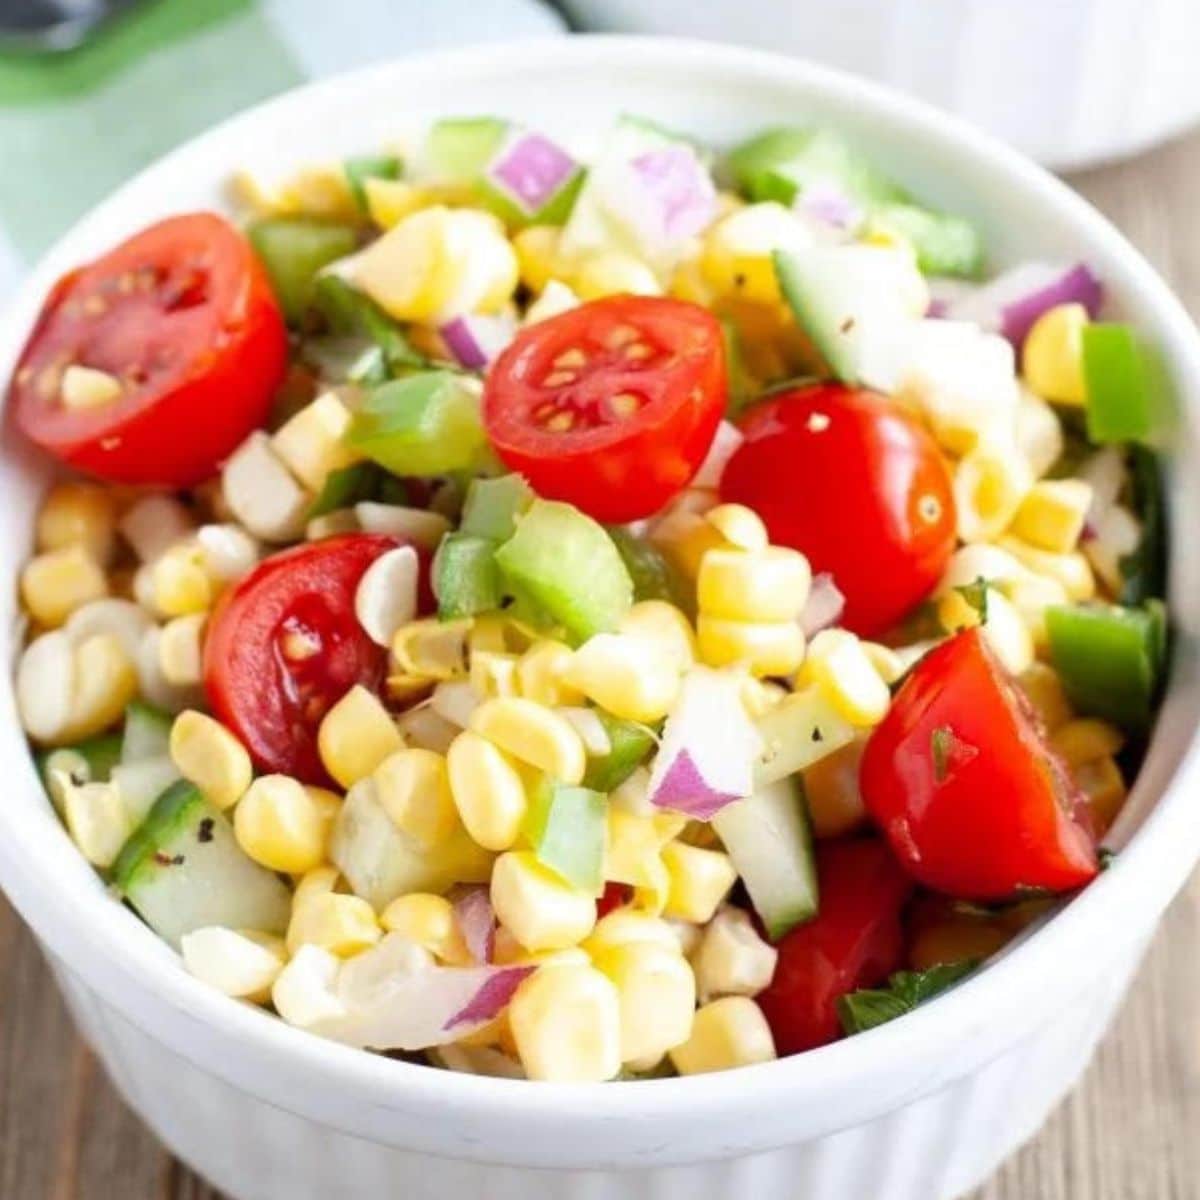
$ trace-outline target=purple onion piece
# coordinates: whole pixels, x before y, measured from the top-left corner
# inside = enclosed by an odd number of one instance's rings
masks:
[[[551,140],[540,134],[531,132],[521,134],[507,144],[487,168],[486,177],[527,216],[535,215],[560,191],[576,172],[577,165],[574,159]]]
[[[716,790],[705,780],[689,752],[685,749],[680,751],[661,779],[651,799],[655,806],[679,812],[699,820],[708,820],[727,805],[743,798],[738,795]]]
[[[657,215],[662,236],[673,242],[696,235],[710,223],[716,213],[716,191],[708,172],[689,147],[676,144],[649,151],[633,159],[630,164],[641,186],[646,202]]]
[[[814,577],[807,603],[801,615],[800,620],[806,638],[810,638],[822,630],[835,625],[840,618],[845,608],[845,598],[828,572],[823,572]]]
[[[496,919],[487,889],[483,887],[476,887],[466,892],[454,905],[455,916],[468,951],[477,962],[482,964],[490,961],[493,954]]]
[[[1001,313],[1000,332],[1019,350],[1031,328],[1046,311],[1059,305],[1070,303],[1081,303],[1093,319],[1098,315],[1103,302],[1103,289],[1099,280],[1085,263],[1075,265],[1047,285],[1004,306]]]
[[[483,1024],[495,1018],[511,1000],[519,985],[537,968],[533,966],[497,968],[485,981],[465,1006],[448,1018],[442,1028],[445,1033],[464,1025]]]
[[[512,321],[502,316],[460,315],[441,325],[438,331],[449,352],[459,364],[471,370],[483,370],[511,340],[515,333],[515,327]]]
[[[863,209],[848,196],[832,184],[818,181],[804,188],[797,195],[793,205],[800,212],[821,223],[835,229],[848,232],[857,229],[861,224],[865,215]]]

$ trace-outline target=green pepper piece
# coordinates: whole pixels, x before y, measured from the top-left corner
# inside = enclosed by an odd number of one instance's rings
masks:
[[[517,519],[532,503],[533,494],[525,480],[516,473],[493,478],[479,478],[471,482],[466,494],[461,521],[461,532],[501,541],[511,537],[515,531]]]
[[[320,270],[329,263],[353,253],[357,246],[356,230],[348,225],[300,217],[266,218],[253,223],[247,231],[247,236],[266,269],[277,299],[288,323],[299,324],[313,298],[314,280]]]
[[[495,561],[496,543],[490,539],[460,532],[446,536],[437,550],[434,568],[435,592],[437,596],[439,617],[444,620],[451,620],[497,609],[501,606],[503,595],[500,573]]]
[[[525,824],[525,833],[539,861],[570,884],[599,896],[604,889],[603,866],[607,805],[606,796],[586,787],[566,785],[544,778],[534,790]]]
[[[1148,365],[1133,330],[1128,325],[1098,323],[1085,326],[1082,333],[1082,350],[1088,438],[1094,443],[1145,441],[1151,432],[1153,424],[1153,403]]]
[[[646,726],[615,716],[597,707],[594,711],[609,737],[610,749],[606,755],[589,760],[583,782],[584,786],[606,794],[616,789],[641,765],[654,747],[654,736]]]
[[[365,213],[368,209],[365,187],[366,180],[372,178],[395,180],[400,176],[401,160],[395,155],[364,155],[350,157],[344,161],[343,166],[347,181],[359,209]]]

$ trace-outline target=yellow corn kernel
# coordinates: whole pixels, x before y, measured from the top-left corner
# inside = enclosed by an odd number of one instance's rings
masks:
[[[272,870],[294,874],[302,874],[319,866],[325,859],[334,817],[337,813],[295,779],[279,774],[262,776],[254,780],[239,801],[234,812],[234,832],[239,845],[251,859]]]
[[[1092,486],[1080,479],[1045,480],[1035,484],[1025,496],[1012,522],[1011,532],[1037,548],[1055,553],[1067,553],[1076,549],[1093,496]]]
[[[629,907],[620,907],[609,912],[597,922],[592,932],[582,944],[582,949],[590,956],[594,958],[615,947],[637,942],[649,942],[678,951],[680,944],[679,939],[670,925],[659,917],[635,910]]]
[[[697,601],[700,611],[707,616],[749,622],[775,622],[796,621],[807,603],[812,573],[805,556],[789,548],[770,546],[758,552],[719,548],[708,550],[702,558],[697,583]]]
[[[1029,626],[1021,614],[1002,592],[998,591],[988,595],[988,618],[982,629],[984,639],[1000,661],[1012,674],[1019,675],[1031,665],[1035,656],[1034,636]]]
[[[1054,669],[1043,663],[1035,662],[1021,675],[1018,681],[1027,698],[1048,730],[1052,732],[1072,719],[1073,713],[1068,702],[1060,677]]]
[[[324,392],[289,419],[272,437],[270,446],[301,483],[312,492],[319,493],[329,474],[353,464],[361,456],[344,443],[344,439],[351,422],[351,414],[335,392]]]
[[[903,659],[891,648],[875,642],[862,641],[861,646],[869,661],[886,684],[891,685],[901,678],[906,669]]]
[[[699,267],[704,282],[719,296],[735,296],[742,300],[765,305],[777,305],[781,298],[772,256],[774,250],[805,247],[811,243],[811,235],[796,214],[778,202],[761,202],[736,209],[722,218],[705,233]]]
[[[71,481],[58,484],[48,493],[39,512],[37,522],[37,546],[40,551],[60,550],[75,545],[81,545],[97,563],[107,564],[113,551],[116,525],[116,511],[112,491],[95,484]]]
[[[196,613],[171,619],[162,627],[158,643],[158,661],[163,676],[169,684],[179,687],[196,686],[202,681],[202,648],[204,628],[207,622],[207,613]]]
[[[342,220],[356,220],[358,216],[358,205],[341,164],[332,162],[306,165],[296,170],[278,186],[276,202],[283,212],[296,213]]]
[[[769,681],[747,676],[744,681],[741,691],[741,698],[751,718],[756,720],[777,706],[788,694],[787,690],[778,684]]]
[[[954,471],[953,488],[956,505],[958,535],[965,542],[972,543],[989,541],[999,536],[1011,523],[1033,482],[1032,471],[1025,459],[1013,449],[1000,450],[992,446],[984,445],[975,448],[961,459]]]
[[[723,852],[703,849],[675,841],[664,846],[661,853],[669,878],[669,891],[665,911],[666,916],[701,924],[711,919],[736,882],[737,874],[729,856]]]
[[[469,668],[470,683],[476,694],[484,699],[515,696],[517,692],[517,680],[516,671],[518,656],[505,653],[477,652],[471,654]]]
[[[639,259],[623,251],[611,250],[588,255],[577,266],[571,281],[574,291],[585,301],[618,294],[646,295],[653,296],[662,294],[662,289],[653,271]]]
[[[669,283],[668,292],[672,297],[694,303],[706,308],[712,308],[718,298],[715,291],[706,280],[702,271],[700,261],[694,258],[685,258],[676,268]]]
[[[376,696],[362,685],[355,685],[325,714],[318,731],[318,749],[322,763],[331,776],[343,787],[347,789],[373,772],[385,759],[403,746],[401,735],[390,715]]]
[[[655,893],[669,888],[669,878],[662,864],[661,853],[664,841],[663,832],[652,816],[641,816],[610,806],[606,820],[606,835],[603,874],[606,880],[647,889]]]
[[[219,810],[229,808],[245,795],[252,781],[252,766],[249,754],[239,740],[219,722],[204,714],[193,710],[186,710],[177,716],[172,726],[169,744],[170,756],[182,775],[196,785]]]
[[[814,637],[802,675],[803,681],[815,683],[828,698],[843,719],[858,727],[869,727],[880,722],[890,706],[890,691],[863,648],[859,639],[846,630],[823,630]]]
[[[337,891],[340,881],[340,874],[338,868],[331,866],[322,866],[306,872],[296,883],[292,900],[293,910],[301,906],[310,898]]]
[[[110,782],[90,782],[75,784],[65,772],[56,772],[62,797],[62,814],[71,838],[82,855],[93,865],[105,869],[113,864],[136,826],[116,786]]]
[[[430,322],[436,318],[456,281],[447,244],[448,210],[442,205],[420,209],[400,219],[363,253],[356,263],[355,281],[377,303],[398,320]]]
[[[594,897],[584,890],[572,886],[541,864],[532,852],[508,851],[495,860],[490,889],[492,903],[498,920],[528,951],[537,952],[559,950],[576,945],[589,935],[596,923],[596,905]]]
[[[499,654],[508,653],[510,649],[506,635],[508,625],[506,618],[492,614],[483,614],[474,618],[466,635],[466,646],[469,656],[486,653]]]
[[[617,625],[619,633],[651,642],[667,650],[681,673],[694,665],[696,657],[696,635],[686,615],[674,605],[662,600],[648,600],[635,603]]]
[[[805,639],[801,627],[794,621],[768,622],[751,622],[718,618],[702,613],[697,620],[698,643],[701,661],[715,668],[744,663],[753,674],[764,677],[788,675],[799,668],[804,659]]]
[[[696,980],[692,969],[680,951],[678,944],[669,946],[651,941],[633,941],[606,948],[595,957],[595,966],[612,981],[618,992],[620,1008],[620,1055],[624,1063],[659,1057],[687,1040],[691,1032],[696,1003]]]
[[[445,897],[430,893],[412,893],[395,898],[384,910],[380,918],[383,928],[390,933],[398,933],[427,950],[437,958],[452,965],[471,965],[474,961],[465,943],[455,915],[453,906]]]
[[[467,730],[459,734],[450,745],[446,759],[451,792],[460,818],[471,838],[480,846],[496,852],[507,850],[517,841],[527,810],[527,798],[520,773],[497,746],[477,733]]]
[[[513,235],[512,244],[516,253],[521,282],[533,293],[540,294],[559,271],[558,253],[561,231],[558,227],[546,225],[531,225]]]
[[[89,410],[107,406],[122,396],[123,388],[120,379],[104,371],[76,364],[72,364],[65,367],[62,373],[59,391],[61,402],[66,409],[73,411]]]
[[[564,676],[565,682],[617,717],[640,722],[653,722],[665,717],[674,703],[680,687],[680,673],[668,648],[623,634],[598,634],[589,639],[575,652]]]
[[[580,783],[586,770],[586,752],[581,737],[569,721],[557,712],[526,699],[507,697],[486,701],[471,714],[469,728],[497,746],[508,755],[530,765],[567,784]]]
[[[802,775],[805,801],[815,837],[834,838],[844,836],[860,828],[866,822],[866,811],[859,784],[859,772],[864,742],[860,737],[818,760],[806,769]]]
[[[525,698],[548,707],[579,705],[585,698],[582,692],[564,681],[573,657],[573,651],[564,643],[550,639],[541,639],[533,643],[518,659],[516,667],[516,681],[518,693]]]
[[[382,931],[373,909],[367,901],[353,895],[334,892],[325,892],[307,896],[301,904],[294,904],[286,936],[286,943],[289,953],[294,955],[302,945],[315,945],[341,958],[348,958],[369,948],[380,940]]]
[[[362,182],[367,211],[371,221],[384,230],[390,229],[411,214],[434,204],[434,197],[427,188],[401,180],[369,177]]]
[[[1098,834],[1103,835],[1117,818],[1127,796],[1127,789],[1119,768],[1112,757],[1105,757],[1082,764],[1074,769],[1075,782],[1087,796]]]
[[[671,512],[653,525],[649,533],[649,539],[668,559],[674,567],[689,579],[696,580],[703,557],[709,549],[727,544],[721,534],[701,514],[683,509]]]
[[[1004,593],[1028,628],[1036,649],[1043,650],[1048,644],[1045,616],[1047,608],[1068,604],[1069,600],[1066,590],[1058,581],[1048,577],[1028,573],[1023,577],[1012,581],[1004,587]]]
[[[467,673],[467,639],[471,626],[470,619],[440,623],[435,617],[409,623],[397,631],[392,640],[392,652],[402,672],[412,676],[434,680],[445,680],[465,677]]]
[[[20,589],[22,601],[36,622],[47,627],[58,627],[77,609],[108,594],[108,585],[103,569],[82,544],[77,543],[38,555],[27,563],[21,574]]]
[[[451,792],[445,757],[430,750],[410,747],[393,752],[377,766],[372,776],[379,802],[393,823],[424,850],[432,850],[446,842],[459,827],[460,823]]]
[[[739,504],[727,503],[709,509],[705,514],[706,520],[718,533],[723,540],[732,546],[745,551],[765,551],[769,544],[767,530],[761,519],[752,509]]]
[[[171,547],[149,567],[149,585],[154,607],[163,615],[169,617],[183,616],[208,611],[215,598],[214,583],[206,568],[204,552],[198,544],[190,541]]]
[[[556,1082],[597,1082],[614,1078],[621,1068],[620,1005],[617,989],[607,977],[589,965],[569,963],[545,965],[520,985],[509,1007],[509,1022],[520,1060],[528,1079]]]
[[[693,956],[697,988],[703,1002],[724,995],[756,995],[768,986],[774,974],[778,958],[778,951],[760,936],[745,911],[730,907],[720,911],[705,928],[699,945]]]
[[[670,1052],[671,1061],[681,1076],[724,1070],[774,1060],[777,1056],[771,1031],[761,1010],[752,999],[742,996],[731,996],[715,1000],[699,1009],[695,1015],[692,1033],[688,1041]]]
[[[118,636],[111,633],[98,633],[88,637],[69,650],[71,660],[69,669],[70,691],[65,720],[52,735],[38,736],[40,740],[60,745],[67,744],[100,732],[118,721],[129,703],[138,693],[138,678],[134,664]],[[59,682],[47,680],[47,685]]]
[[[1068,721],[1054,730],[1050,738],[1051,745],[1070,767],[1076,767],[1118,754],[1125,744],[1125,738],[1120,730],[1106,722],[1092,718],[1081,718]]]
[[[999,540],[999,546],[1010,553],[1034,573],[1048,577],[1061,585],[1072,602],[1080,602],[1093,598],[1096,592],[1095,576],[1087,559],[1079,552],[1056,554],[1035,547],[1017,537],[1006,535]]]
[[[1022,354],[1023,373],[1028,386],[1042,398],[1064,404],[1083,406],[1086,398],[1083,370],[1083,331],[1089,322],[1087,310],[1080,303],[1070,303],[1056,306],[1043,313],[1031,328],[1024,343]]]

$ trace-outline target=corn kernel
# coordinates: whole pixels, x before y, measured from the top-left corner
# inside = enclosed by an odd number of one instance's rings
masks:
[[[558,250],[561,233],[558,227],[546,225],[532,225],[514,234],[512,242],[517,258],[521,282],[534,294],[541,294],[558,271]]]
[[[804,798],[816,838],[834,838],[844,836],[860,828],[866,822],[866,811],[859,784],[859,772],[864,742],[860,737],[816,761],[803,772]]]
[[[741,697],[748,713],[755,721],[777,706],[788,694],[787,690],[778,684],[747,675],[743,683]]]
[[[401,180],[369,177],[362,182],[367,211],[371,221],[384,230],[388,230],[411,214],[434,203],[434,196],[427,188]]]
[[[37,544],[40,551],[62,550],[74,545],[82,546],[95,562],[107,564],[113,552],[116,526],[115,504],[111,492],[96,484],[70,481],[57,484],[47,495],[38,514],[37,525]]]
[[[322,866],[306,872],[296,883],[292,898],[293,910],[303,905],[309,898],[337,891],[341,881],[339,869],[332,866]]]
[[[1036,650],[1045,649],[1048,644],[1045,616],[1047,608],[1068,604],[1069,600],[1066,589],[1056,580],[1029,572],[1024,577],[1012,581],[1002,590],[1028,628]]]
[[[586,767],[586,752],[581,738],[570,722],[559,713],[528,700],[510,697],[485,701],[470,717],[470,728],[513,758],[530,765],[567,784],[577,784],[582,780]]]
[[[1118,754],[1125,744],[1125,738],[1120,730],[1104,721],[1092,718],[1081,718],[1068,721],[1054,730],[1050,738],[1050,744],[1069,766],[1076,767]]]
[[[662,848],[662,859],[670,880],[665,915],[700,924],[710,920],[726,897],[736,881],[737,873],[728,855],[719,851],[703,849],[675,841]]]
[[[735,549],[713,548],[702,557],[697,584],[697,601],[700,611],[706,616],[751,622],[795,622],[807,603],[811,581],[811,572],[806,558],[796,550],[780,547],[768,547],[762,551],[748,552]]]
[[[170,756],[182,775],[196,785],[219,810],[229,808],[244,795],[252,780],[252,766],[248,752],[233,734],[213,718],[193,710],[185,710],[174,720],[170,735]]]
[[[580,704],[585,698],[582,692],[564,681],[573,657],[573,651],[564,643],[550,639],[541,639],[533,643],[518,659],[516,667],[516,681],[518,693],[525,698],[549,707]]]
[[[879,643],[863,641],[861,646],[871,664],[886,684],[891,685],[897,682],[903,675],[906,669],[904,662],[894,650]]]
[[[469,730],[457,735],[447,751],[447,766],[450,787],[459,816],[469,835],[480,847],[497,852],[509,849],[517,841],[527,810],[527,799],[521,775],[497,746],[477,733]]]
[[[401,748],[403,744],[400,733],[390,715],[376,696],[362,685],[356,685],[331,707],[321,722],[318,732],[318,750],[323,764],[331,776],[344,788],[349,788],[372,773],[388,756]]]
[[[1114,758],[1105,757],[1084,763],[1074,769],[1075,782],[1087,796],[1098,834],[1103,835],[1111,826],[1119,814],[1127,795],[1126,785]]]
[[[460,824],[450,787],[446,761],[443,756],[426,749],[412,747],[399,750],[385,758],[376,768],[372,776],[379,802],[395,826],[424,850],[432,850],[443,844],[455,833]]]
[[[1093,498],[1092,486],[1080,479],[1044,480],[1034,485],[1025,496],[1012,523],[1012,533],[1037,548],[1055,553],[1068,553],[1076,548]]]
[[[752,622],[712,617],[702,612],[696,621],[700,658],[705,664],[716,667],[744,664],[755,676],[787,676],[798,669],[804,659],[805,640],[802,628],[794,621],[770,622]]]
[[[681,1076],[724,1070],[774,1060],[777,1056],[771,1031],[761,1010],[752,999],[742,996],[731,996],[715,1000],[698,1009],[694,1019],[692,1034],[687,1042],[670,1052],[671,1061]]]
[[[73,611],[90,602],[108,594],[108,584],[103,570],[82,544],[78,543],[40,554],[28,562],[21,573],[20,588],[22,601],[34,619],[41,625],[51,628],[61,625]]]
[[[704,930],[702,938],[693,960],[698,991],[702,1002],[726,995],[754,996],[766,988],[773,978],[778,958],[778,951],[760,937],[746,913],[738,908],[726,908],[719,912]]]
[[[1047,729],[1052,732],[1069,721],[1073,715],[1059,675],[1054,669],[1043,663],[1035,662],[1021,675],[1018,681],[1027,698]]]
[[[226,504],[238,521],[255,536],[271,542],[284,542],[298,537],[305,528],[305,515],[311,504],[311,499],[273,449],[271,439],[264,431],[256,430],[238,447],[224,465],[221,482],[223,496]]]
[[[1010,673],[1019,675],[1033,663],[1035,655],[1033,634],[1025,620],[1015,607],[1001,591],[988,596],[988,618],[983,627],[982,633],[990,648]]]
[[[1054,554],[1037,548],[1018,538],[1008,535],[1000,538],[999,545],[1010,553],[1033,573],[1046,576],[1061,584],[1071,602],[1080,602],[1093,598],[1096,591],[1096,582],[1087,558],[1081,553]]]
[[[202,651],[203,633],[208,617],[204,612],[173,618],[162,627],[157,647],[159,666],[163,676],[170,685],[177,687],[186,687],[198,685],[202,677]]]
[[[286,937],[287,949],[294,955],[302,945],[316,945],[341,958],[347,958],[369,948],[380,940],[382,932],[374,911],[367,901],[356,896],[333,891],[308,896],[299,904],[294,903]]]
[[[590,956],[594,958],[616,947],[637,942],[649,942],[671,949],[679,949],[679,940],[673,928],[664,919],[627,907],[620,907],[609,912],[597,922],[592,932],[582,944],[582,949]]]
[[[520,985],[509,1007],[509,1020],[520,1061],[529,1079],[557,1082],[597,1082],[615,1078],[621,1067],[621,1027],[619,995],[613,983],[593,967],[580,964],[556,964],[543,967]]]
[[[672,565],[688,579],[696,580],[704,554],[709,550],[727,544],[720,532],[701,514],[683,509],[675,509],[654,523],[649,532],[649,539],[668,559]]]
[[[319,866],[325,860],[334,817],[333,812],[297,780],[279,774],[262,776],[254,780],[239,801],[234,812],[234,830],[239,846],[251,859],[272,870],[293,874],[302,874]]]
[[[505,653],[478,652],[470,654],[469,675],[472,686],[479,697],[486,699],[517,696],[517,682],[516,669],[519,656]]]
[[[992,446],[983,445],[974,449],[961,459],[954,471],[953,488],[956,505],[958,536],[965,542],[972,543],[991,540],[999,536],[1011,523],[1033,482],[1032,472],[1026,461],[1012,449],[998,450]]]
[[[659,1057],[687,1040],[691,1032],[696,1003],[696,980],[692,969],[680,952],[677,943],[670,947],[651,941],[634,941],[607,948],[596,957],[595,964],[616,986],[620,1005],[620,1055],[624,1063]]]
[[[684,613],[674,605],[662,600],[648,600],[635,603],[618,624],[618,633],[652,642],[667,650],[679,671],[684,672],[692,666],[696,659],[696,638],[694,630]]]
[[[635,907],[649,910],[657,916],[665,906],[670,886],[670,877],[662,861],[663,835],[652,815],[638,815],[610,805],[606,820],[606,834],[603,873],[606,880],[629,885],[643,891],[640,896],[635,892]]]
[[[118,636],[110,633],[97,633],[86,638],[72,649],[72,686],[66,721],[58,736],[64,742],[76,741],[102,731],[120,719],[126,707],[137,694],[138,682],[134,665]]]
[[[424,619],[401,626],[392,640],[392,651],[401,670],[413,676],[435,680],[447,680],[467,676],[467,639],[471,626],[470,620],[441,622],[436,619]]]
[[[611,250],[587,255],[574,271],[572,283],[575,292],[585,301],[597,299],[611,295],[623,294],[657,296],[662,294],[662,289],[653,271],[639,259],[623,251]]]
[[[208,611],[216,597],[213,581],[207,570],[203,552],[196,543],[190,541],[172,547],[157,559],[150,568],[149,579],[154,608],[163,615],[170,618]]]
[[[593,896],[568,884],[538,861],[533,852],[507,851],[496,860],[491,881],[491,900],[498,919],[526,949],[534,952],[558,950],[576,945],[589,935],[596,922],[596,904]]]
[[[452,965],[472,965],[474,961],[465,943],[455,915],[453,906],[444,896],[428,893],[412,893],[395,898],[384,910],[380,918],[383,928],[390,933],[398,933],[427,950],[438,959]]]
[[[705,515],[708,522],[718,533],[723,540],[736,548],[747,551],[764,551],[768,548],[769,540],[766,528],[761,519],[751,508],[738,504],[726,503],[709,509]]]
[[[823,630],[814,637],[803,671],[803,680],[813,682],[829,699],[837,711],[845,720],[858,727],[869,727],[880,722],[890,706],[890,691],[864,651],[861,642],[846,630]]]
[[[289,419],[272,437],[271,446],[275,453],[287,466],[298,480],[313,493],[319,493],[330,473],[352,465],[361,456],[344,442],[351,420],[350,413],[335,392],[324,392]]]
[[[262,934],[245,933],[217,926],[209,926],[192,931],[181,938],[180,948],[185,968],[195,977],[228,996],[256,1003],[265,1003],[286,962],[286,951],[282,940]]]
[[[565,675],[565,683],[576,688],[596,704],[618,717],[639,722],[652,722],[663,718],[673,706],[680,687],[680,674],[668,649],[635,637],[619,634],[598,634],[589,639],[575,653]]]
[[[720,296],[734,296],[757,303],[769,305],[778,304],[781,298],[773,261],[773,251],[802,248],[811,244],[812,235],[797,214],[778,202],[769,201],[749,205],[735,210],[721,219],[705,233],[700,269],[704,281]]]
[[[291,959],[280,973],[272,987],[271,998],[275,1009],[283,1020],[296,1027],[309,1028],[319,1025],[322,1021],[344,1017],[347,1010],[335,992],[341,965],[339,958],[315,944],[302,944],[297,947]]]
[[[72,363],[63,370],[60,385],[60,399],[65,408],[72,411],[89,410],[109,405],[121,397],[123,390],[121,382],[118,378],[104,371]]]
[[[1056,306],[1043,313],[1030,329],[1023,346],[1022,363],[1025,380],[1033,391],[1045,399],[1064,404],[1083,406],[1086,398],[1083,370],[1083,329],[1090,322],[1087,311],[1082,304],[1070,303]]]
[[[135,828],[135,821],[127,809],[116,786],[110,782],[91,782],[75,785],[67,778],[58,780],[63,796],[63,816],[73,842],[88,862],[103,869],[111,866]]]

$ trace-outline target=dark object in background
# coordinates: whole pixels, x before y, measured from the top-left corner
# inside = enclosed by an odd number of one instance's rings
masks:
[[[73,49],[87,40],[90,35],[110,18],[133,4],[137,0],[0,0],[0,51],[16,50],[61,52]]]

